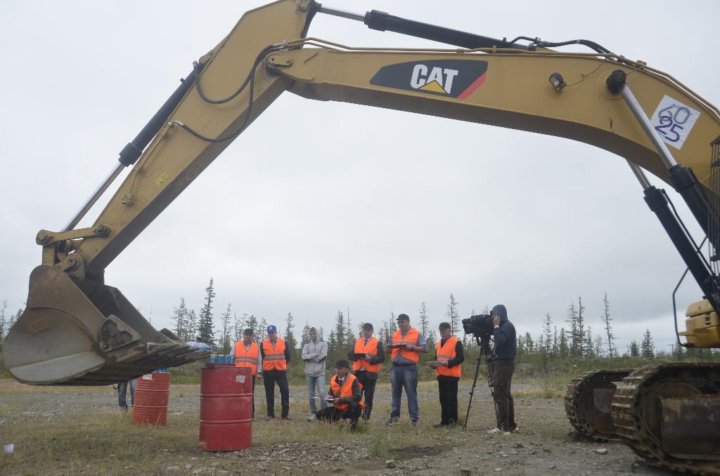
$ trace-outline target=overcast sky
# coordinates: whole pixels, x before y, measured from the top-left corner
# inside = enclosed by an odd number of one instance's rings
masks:
[[[558,327],[565,325],[568,306],[581,296],[594,334],[601,333],[602,296],[607,292],[620,349],[650,328],[659,350],[667,350],[674,339],[671,293],[685,266],[642,197],[642,191],[623,158],[591,146],[557,138],[382,109],[306,100],[286,93],[241,136],[106,269],[106,282],[120,289],[157,328],[170,327],[170,316],[182,297],[199,311],[210,276],[215,279],[217,317],[230,302],[236,314],[254,314],[280,326],[291,311],[299,330],[305,323],[330,329],[338,310],[350,311],[353,324],[368,321],[378,325],[392,314],[407,313],[415,323],[421,303],[426,303],[433,326],[444,320],[451,292],[456,297],[462,317],[503,302],[520,333],[538,334],[546,312]],[[34,241],[38,229],[61,230],[115,166],[118,153],[191,70],[191,64],[227,34],[245,10],[266,3],[261,1],[15,1],[0,1],[0,49],[4,65],[0,80],[3,178],[0,193],[0,260],[0,302],[7,301],[9,312],[25,306],[29,273],[41,261],[41,249]],[[573,1],[544,2],[515,0],[510,9],[501,2],[401,0],[326,1],[324,5],[361,13],[371,9],[496,38],[526,36],[559,41],[581,38],[595,41],[614,52],[669,73],[714,104],[720,104],[720,67],[714,59],[720,3],[713,1],[635,1],[612,7]],[[308,34],[351,46],[422,47],[430,42],[369,30],[361,23],[318,14]],[[681,308],[702,297],[696,283],[688,281],[678,296]]]

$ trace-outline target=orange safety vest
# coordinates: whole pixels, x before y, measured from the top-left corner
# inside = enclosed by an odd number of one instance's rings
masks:
[[[438,345],[436,349],[436,359],[440,362],[446,362],[456,357],[456,344],[458,341],[457,337],[451,336],[447,340],[443,346]],[[441,376],[461,377],[461,364],[450,367],[438,366],[436,369],[436,375]]]
[[[368,341],[366,345],[363,336],[357,339],[354,346],[354,353],[358,353],[369,354],[376,357],[378,353],[378,344],[379,342],[377,338],[373,336]],[[375,364],[370,364],[364,360],[357,360],[353,362],[353,370],[357,371],[363,368],[369,372],[376,373],[376,374],[380,372],[381,365],[379,363]]]
[[[348,397],[353,397],[352,386],[353,388],[353,382],[356,381],[356,377],[348,372],[342,386],[341,387],[337,381],[337,374],[332,377],[330,387],[332,394],[335,398]],[[341,411],[347,411],[350,407],[349,403],[342,402],[335,404],[335,408]],[[359,403],[360,408],[364,409],[364,404],[361,399]],[[362,384],[358,383],[362,390]]]
[[[235,343],[235,367],[247,367],[251,369],[252,376],[257,374],[257,364],[259,351],[259,347],[255,342],[251,342],[249,350],[242,341],[240,341]]]
[[[417,329],[411,327],[404,337],[401,336],[401,331],[397,330],[393,335],[391,345],[408,344],[418,345],[419,341],[419,333]],[[392,360],[395,361],[398,356],[400,356],[417,364],[419,360],[419,353],[416,351],[409,351],[404,348],[392,348]]]
[[[263,341],[263,351],[264,355],[263,362],[263,371],[278,370],[287,370],[287,363],[285,359],[285,340],[279,337],[278,337],[274,346],[267,337]]]

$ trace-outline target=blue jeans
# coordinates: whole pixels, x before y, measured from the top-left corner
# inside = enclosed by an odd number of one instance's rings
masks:
[[[393,365],[391,372],[392,402],[390,418],[400,418],[400,412],[402,392],[404,387],[407,397],[410,417],[413,422],[418,421],[420,416],[417,398],[417,383],[418,381],[416,365],[398,366]]]
[[[128,385],[129,383],[131,398],[131,405],[134,405],[134,395],[136,387],[136,383],[135,379],[128,381],[120,382],[118,385],[118,403],[120,408],[127,409],[128,407],[126,398]]]
[[[324,374],[316,376],[306,375],[307,389],[310,408],[312,414],[317,413],[316,397],[320,398],[321,409],[324,410],[327,408],[327,403],[324,398],[325,386],[325,378]]]

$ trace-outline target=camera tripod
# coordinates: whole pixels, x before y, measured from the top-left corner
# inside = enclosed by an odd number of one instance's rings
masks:
[[[468,404],[465,421],[462,429],[466,429],[469,417],[470,410],[475,389],[483,356],[485,357],[486,367],[488,375],[488,385],[491,389],[493,386],[494,360],[490,346],[489,337],[485,339],[475,336],[476,341],[480,349],[480,352],[476,361],[476,367],[472,387],[469,393],[470,397]],[[495,415],[497,420],[498,414],[498,409],[494,402]]]

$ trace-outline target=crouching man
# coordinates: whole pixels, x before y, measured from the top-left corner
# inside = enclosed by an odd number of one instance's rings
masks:
[[[326,400],[332,405],[316,413],[317,419],[327,421],[334,422],[343,419],[349,419],[351,422],[351,428],[355,428],[360,417],[364,406],[362,402],[362,387],[357,378],[353,375],[349,373],[350,366],[347,360],[338,360],[335,366],[337,372],[331,379],[328,394]]]

